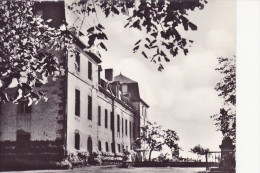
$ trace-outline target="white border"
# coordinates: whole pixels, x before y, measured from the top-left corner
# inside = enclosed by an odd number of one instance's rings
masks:
[[[259,131],[260,113],[259,109],[260,105],[260,60],[260,39],[260,1],[256,0],[237,0],[237,35],[238,33],[237,42],[237,173],[244,173],[249,172],[256,173],[260,172],[259,166],[260,162],[259,158],[260,154]]]

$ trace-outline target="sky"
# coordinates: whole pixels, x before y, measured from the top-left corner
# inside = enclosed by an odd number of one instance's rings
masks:
[[[134,45],[140,38],[144,38],[146,33],[140,31],[135,29],[125,29],[126,19],[127,16],[115,16],[108,19],[104,19],[102,14],[98,14],[98,19],[106,29],[104,30],[109,40],[104,43],[109,51],[101,51],[103,68],[114,68],[114,75],[122,74],[138,82],[141,96],[142,98],[150,107],[148,111],[148,119],[152,122],[156,122],[161,125],[166,129],[171,129],[176,131],[180,138],[179,144],[183,150],[180,155],[184,157],[198,158],[194,154],[190,153],[190,149],[199,144],[203,147],[208,148],[212,151],[220,151],[219,147],[222,139],[221,133],[217,131],[213,120],[209,117],[218,113],[221,106],[223,104],[214,88],[221,78],[221,75],[215,69],[218,65],[217,57],[224,56],[224,57],[236,55],[236,4],[234,0],[210,0],[203,10],[197,10],[189,13],[189,19],[198,26],[198,30],[182,33],[183,36],[194,41],[187,56],[180,54],[164,66],[166,68],[161,72],[157,71],[158,66],[148,61],[139,53],[134,54],[132,51]]]

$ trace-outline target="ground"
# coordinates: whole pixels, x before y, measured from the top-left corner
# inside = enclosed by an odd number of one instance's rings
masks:
[[[86,173],[84,172],[91,173],[147,173],[145,172],[150,173],[197,173],[201,171],[205,171],[205,168],[180,168],[174,167],[154,168],[118,168],[114,166],[87,166],[89,167],[77,168],[79,169],[61,170],[49,170],[29,171],[20,171],[20,173],[43,173],[45,172],[50,173],[54,172],[53,173],[59,172],[59,173],[63,172],[72,173]],[[9,172],[7,173],[11,173],[13,172]]]

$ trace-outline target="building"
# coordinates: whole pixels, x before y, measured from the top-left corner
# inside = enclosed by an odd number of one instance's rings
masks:
[[[66,69],[65,74],[55,79],[48,78],[48,83],[44,86],[36,89],[47,93],[48,100],[46,103],[42,100],[36,105],[28,106],[28,100],[24,99],[19,100],[19,104],[7,103],[1,103],[0,122],[0,164],[13,163],[14,160],[23,160],[23,162],[32,162],[39,159],[48,161],[53,160],[58,161],[67,157],[69,153],[87,152],[91,154],[99,151],[113,153],[122,153],[124,149],[131,150],[135,150],[133,143],[140,133],[140,126],[146,123],[147,119],[147,109],[150,107],[140,98],[138,83],[126,77],[121,74],[117,76],[113,77],[113,69],[108,69],[102,70],[101,63],[101,59],[93,53],[84,51],[86,47],[80,39],[74,36],[75,44],[68,49],[54,52],[59,61]],[[41,13],[46,14],[46,6],[39,6]],[[60,11],[64,6],[60,1],[57,7]],[[101,72],[105,72],[105,79],[100,78]],[[8,90],[9,94],[15,94],[13,90]],[[57,19],[53,21],[55,24],[61,19]]]

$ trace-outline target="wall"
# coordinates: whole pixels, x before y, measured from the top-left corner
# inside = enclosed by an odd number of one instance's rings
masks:
[[[120,152],[122,152],[122,144],[126,150],[126,146],[130,151],[131,147],[131,143],[133,142],[133,125],[132,128],[131,137],[130,134],[130,127],[129,122],[134,123],[134,112],[128,108],[124,107],[119,101],[115,100],[114,102],[114,130],[115,138],[114,136],[115,144],[115,152],[119,153],[118,144],[120,144]],[[98,126],[97,131],[97,136],[98,140],[101,140],[102,146],[102,151],[105,151],[105,142],[108,142],[109,146],[109,151],[112,152],[111,145],[113,141],[112,137],[111,122],[110,112],[113,110],[112,105],[113,107],[113,102],[111,97],[108,96],[104,93],[99,91],[98,96],[98,105],[101,106],[101,126]],[[108,128],[105,128],[105,124],[104,126],[105,120],[105,109],[109,110],[108,111]],[[118,126],[117,121],[117,115],[121,116],[120,117],[120,124],[119,133],[117,130]],[[126,136],[125,124],[125,120],[127,120],[127,134]],[[122,117],[124,122],[123,129],[123,133],[122,130]]]
[[[80,54],[80,72],[75,71],[75,53],[71,52],[68,52],[68,84],[67,82],[68,88],[67,92],[68,96],[68,103],[67,112],[68,116],[67,125],[67,152],[76,152],[75,145],[75,132],[80,134],[80,151],[87,151],[87,141],[88,137],[92,137],[92,143],[97,143],[95,136],[96,127],[94,122],[96,122],[97,108],[97,100],[98,78],[98,67],[96,62],[89,56],[85,53],[77,46],[71,49],[77,49]],[[75,116],[75,89],[80,90],[80,116]],[[88,96],[92,96],[92,120],[88,120]],[[92,64],[92,80],[88,79],[88,64],[89,60]]]
[[[11,158],[10,154],[11,155],[26,155],[30,154],[30,156],[34,157],[34,154],[38,154],[39,159],[39,154],[43,153],[52,155],[55,154],[58,156],[54,159],[61,159],[64,154],[64,147],[63,145],[65,129],[65,111],[66,99],[65,92],[66,76],[60,76],[54,82],[50,77],[47,84],[39,88],[35,88],[35,92],[38,90],[45,92],[49,100],[46,102],[42,99],[36,106],[33,102],[32,109],[32,113],[18,113],[18,105],[10,102],[6,103],[1,103],[0,126],[0,159]],[[30,142],[26,145],[21,150],[17,142],[17,131],[25,132],[30,134]],[[63,51],[58,52],[54,52],[62,64],[64,59],[63,56]],[[15,89],[10,89],[7,91],[11,96],[15,94]]]
[[[122,145],[126,148],[124,149],[128,148],[129,150],[133,147],[130,146],[132,145],[134,140],[133,137],[133,131],[134,115],[133,111],[131,111],[123,106],[117,102],[115,102],[115,129],[117,133],[117,115],[119,115],[121,120],[120,121],[120,133],[117,134],[115,138],[115,141],[117,150],[118,152],[118,144],[121,144],[121,153],[122,151]],[[133,123],[132,124],[131,126],[132,128],[131,137],[130,134],[130,127],[129,122]],[[122,131],[122,117],[123,119],[124,124],[123,133]],[[127,120],[127,136],[126,133],[126,129],[125,131],[126,126],[125,124],[125,120]]]

